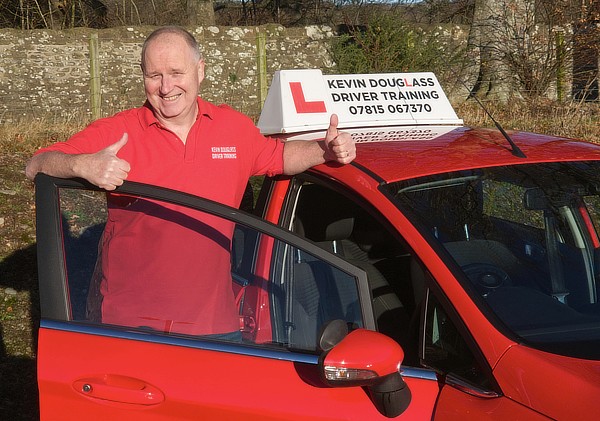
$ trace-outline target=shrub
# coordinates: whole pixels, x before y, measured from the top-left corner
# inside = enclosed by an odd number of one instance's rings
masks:
[[[436,27],[432,30],[426,30],[406,22],[399,13],[392,10],[387,12],[379,12],[373,15],[365,26],[350,26],[348,33],[334,39],[331,48],[333,58],[336,63],[335,72],[343,74],[432,71],[439,76],[447,73],[450,68],[458,63],[460,55],[457,47],[451,45],[451,36],[443,36],[441,28]]]

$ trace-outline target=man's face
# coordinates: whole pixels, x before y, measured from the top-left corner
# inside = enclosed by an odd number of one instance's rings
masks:
[[[194,122],[196,115],[196,101],[199,90],[199,86],[204,77],[204,61],[196,58],[193,51],[180,36],[173,34],[165,34],[150,42],[146,49],[143,70],[145,92],[148,100],[152,106],[158,119],[163,123],[189,121]]]

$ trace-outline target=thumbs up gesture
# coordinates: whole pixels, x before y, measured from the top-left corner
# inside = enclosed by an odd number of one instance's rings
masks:
[[[125,146],[128,140],[128,136],[125,132],[122,137],[115,143],[93,154],[88,155],[85,164],[85,169],[83,175],[89,182],[107,190],[113,190],[120,186],[127,177],[131,168],[128,162],[118,157],[117,155],[121,148]]]
[[[330,124],[327,130],[324,142],[325,148],[325,157],[326,161],[334,161],[343,164],[350,163],[356,156],[356,150],[355,143],[350,134],[345,132],[339,132],[337,127],[339,122],[337,114],[332,114],[330,118]]]

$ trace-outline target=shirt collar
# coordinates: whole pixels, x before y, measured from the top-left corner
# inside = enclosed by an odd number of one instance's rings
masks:
[[[154,124],[159,124],[159,122],[154,114],[151,104],[146,100],[144,104],[140,109],[140,113],[139,117],[142,124],[146,128]],[[198,114],[195,121],[198,121],[203,115],[213,120],[213,110],[209,103],[198,96],[197,98],[198,108]]]

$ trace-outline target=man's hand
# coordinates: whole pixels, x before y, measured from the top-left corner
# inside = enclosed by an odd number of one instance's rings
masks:
[[[92,154],[68,154],[58,151],[47,151],[33,156],[26,165],[25,173],[28,179],[33,180],[37,174],[41,172],[54,177],[65,178],[79,177],[85,179],[91,183],[107,190],[112,190],[123,184],[131,168],[128,162],[120,158],[116,155],[127,142],[128,136],[125,132],[120,140],[104,149]]]
[[[120,140],[104,149],[92,154],[82,156],[81,167],[81,176],[93,184],[110,191],[123,184],[123,181],[126,179],[131,168],[128,162],[118,157],[117,154],[122,147],[128,142],[128,133],[124,133]]]
[[[349,133],[338,131],[338,115],[332,114],[330,120],[330,124],[327,130],[324,140],[315,141],[297,140],[289,140],[284,143],[284,174],[288,175],[292,175],[300,173],[313,166],[321,164],[328,161],[335,162],[342,164],[347,164],[354,160],[356,156],[356,151],[355,142]]]
[[[356,156],[356,150],[355,143],[350,134],[345,132],[339,132],[337,128],[339,120],[337,114],[332,114],[330,118],[330,124],[327,130],[324,142],[325,148],[325,157],[326,161],[334,161],[343,164],[351,163]]]

